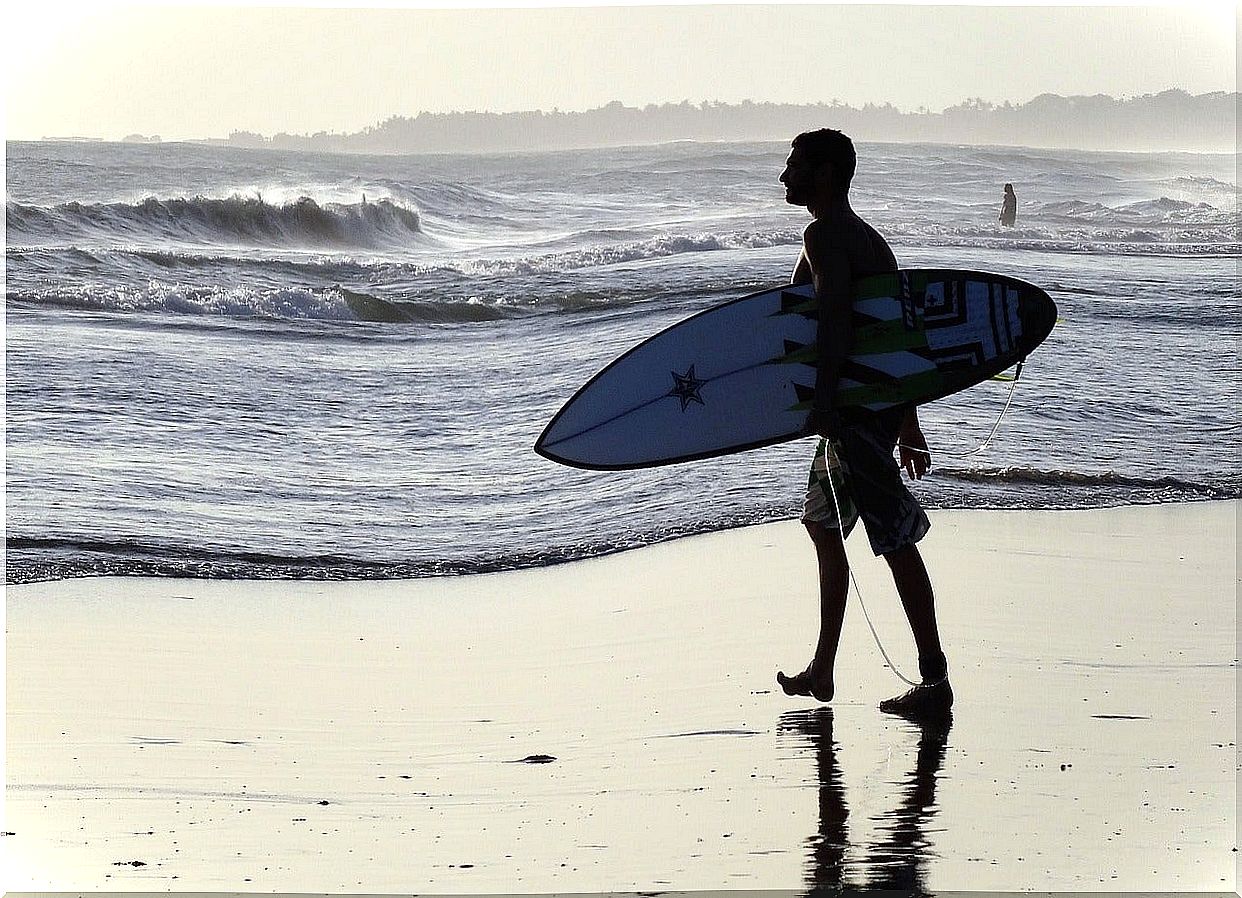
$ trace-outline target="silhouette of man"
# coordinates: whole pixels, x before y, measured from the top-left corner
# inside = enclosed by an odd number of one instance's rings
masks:
[[[911,479],[921,478],[930,467],[930,455],[913,405],[877,412],[834,408],[834,393],[851,340],[851,284],[860,277],[897,270],[895,256],[884,238],[851,210],[848,193],[857,160],[852,141],[839,131],[824,129],[796,136],[780,180],[786,186],[786,203],[806,207],[812,216],[792,278],[793,284],[813,284],[819,303],[818,346],[821,351],[809,428],[822,437],[813,460],[803,520],[817,552],[820,596],[820,631],[813,658],[804,671],[789,678],[782,671],[776,676],[785,694],[810,696],[827,703],[834,694],[833,672],[848,591],[849,573],[843,540],[861,518],[873,551],[888,562],[916,642],[923,684],[880,704],[881,711],[915,716],[940,713],[950,708],[953,698],[936,623],[932,586],[916,544],[931,526],[918,502],[903,483],[893,449],[900,447],[900,463]]]
[[[1002,209],[999,218],[1001,225],[1007,227],[1013,227],[1016,220],[1016,207],[1017,201],[1012,184],[1006,183],[1004,186],[1004,195]]]

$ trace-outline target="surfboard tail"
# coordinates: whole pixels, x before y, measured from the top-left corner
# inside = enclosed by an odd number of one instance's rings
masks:
[[[1046,292],[1035,287],[1028,285],[1027,291],[1028,295],[1023,297],[1021,308],[1023,355],[1025,357],[1047,338],[1057,323],[1058,313],[1056,304]]]

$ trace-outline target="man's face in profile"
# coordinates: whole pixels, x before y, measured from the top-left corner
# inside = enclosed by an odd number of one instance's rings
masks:
[[[828,188],[831,177],[831,165],[825,162],[817,166],[812,166],[801,148],[792,148],[779,179],[786,186],[786,202],[792,205],[807,206]]]

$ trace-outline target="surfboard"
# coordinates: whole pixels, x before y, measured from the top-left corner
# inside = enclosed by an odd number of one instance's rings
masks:
[[[551,420],[535,444],[535,451],[548,459],[574,467],[597,470],[635,469],[720,456],[808,436],[817,362],[818,303],[811,285],[777,287],[731,300],[687,318],[630,349],[589,380]],[[1048,336],[1056,322],[1057,308],[1045,290],[1004,275],[948,269],[909,269],[855,281],[852,305],[853,343],[839,378],[835,405],[877,411],[897,405],[927,403],[984,381],[1018,364]]]

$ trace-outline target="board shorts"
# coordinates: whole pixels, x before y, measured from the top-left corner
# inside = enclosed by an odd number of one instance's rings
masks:
[[[858,413],[845,418],[838,439],[819,441],[812,463],[802,519],[804,523],[817,523],[829,529],[841,530],[846,537],[861,518],[875,556],[884,555],[920,541],[930,528],[930,522],[921,506],[902,480],[900,467],[893,455],[905,410],[901,407],[878,413]]]

